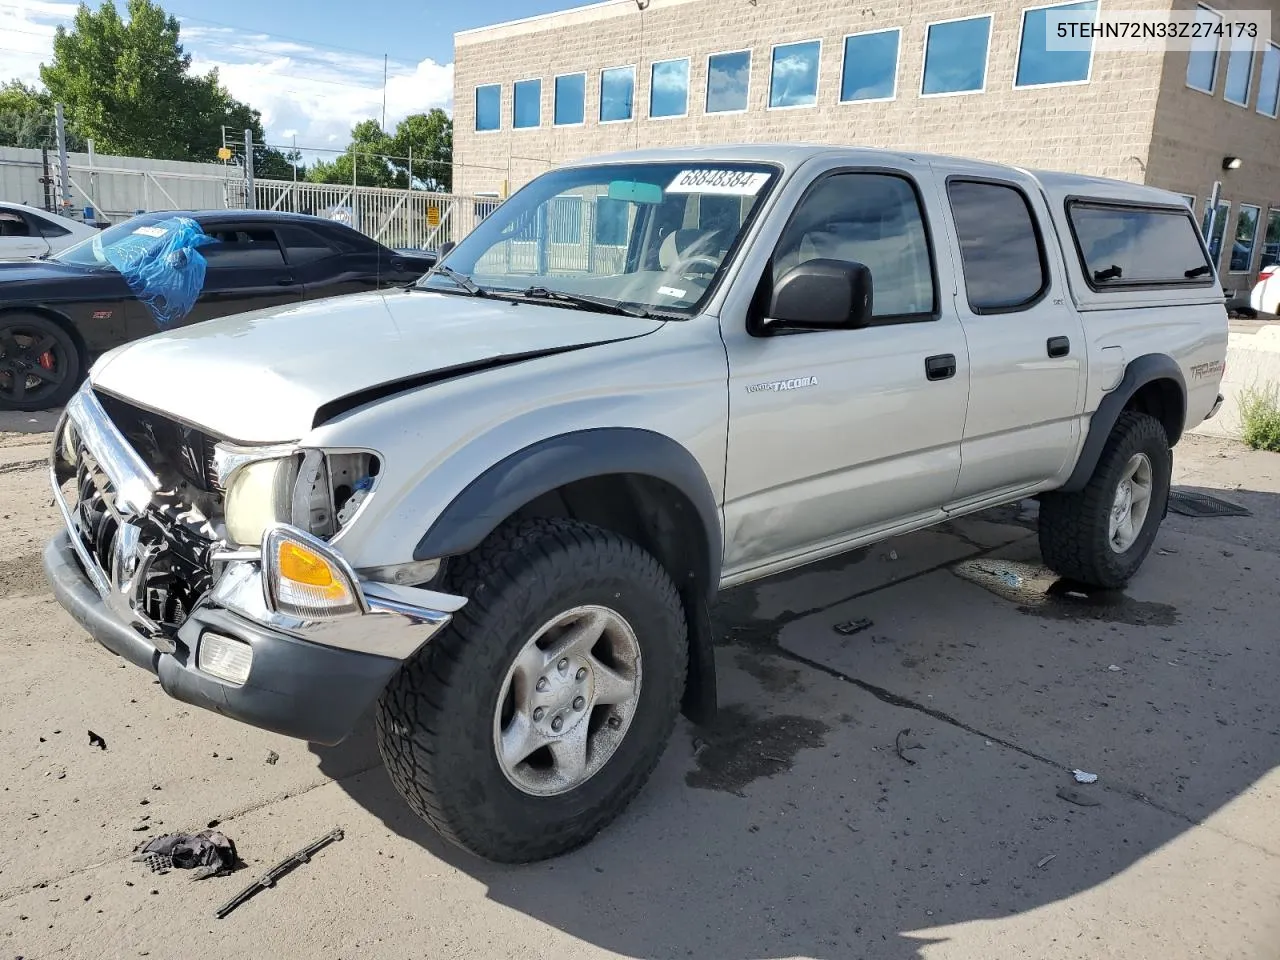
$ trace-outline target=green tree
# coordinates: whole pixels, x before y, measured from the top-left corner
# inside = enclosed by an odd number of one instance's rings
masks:
[[[307,179],[317,183],[350,184],[354,182],[360,186],[389,187],[397,186],[396,172],[386,157],[391,152],[391,140],[380,127],[376,120],[371,119],[359,122],[351,131],[351,142],[345,152],[332,161],[317,161],[307,173]]]
[[[55,109],[52,99],[44,92],[15,80],[0,85],[0,146],[30,148],[51,147],[56,144],[55,119]],[[74,129],[68,128],[66,134],[68,149],[72,151],[83,151],[86,146],[83,138]]]
[[[360,122],[351,130],[351,143],[345,152],[331,161],[318,161],[307,173],[307,180],[318,183],[351,184],[355,173],[355,183],[360,186],[393,187],[406,188],[409,184],[409,156],[413,158],[413,184],[416,189],[448,190],[451,184],[452,162],[452,120],[438,107],[425,114],[413,114],[399,122],[393,135],[383,131],[376,120],[371,119]]]
[[[53,62],[41,66],[41,77],[50,101],[63,102],[69,126],[82,136],[93,139],[99,153],[173,160],[214,161],[223,138],[223,126],[237,143],[246,129],[253,132],[256,171],[259,176],[289,178],[294,174],[286,156],[266,146],[259,112],[232,97],[220,82],[216,70],[202,76],[190,73],[191,57],[181,45],[179,22],[151,0],[127,0],[127,21],[121,18],[113,0],[106,0],[95,12],[82,2],[69,29],[59,26],[55,34]]]

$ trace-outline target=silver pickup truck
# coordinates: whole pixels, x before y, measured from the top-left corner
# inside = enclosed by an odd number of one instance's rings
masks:
[[[108,649],[153,673],[170,696],[273,731],[332,745],[372,708],[387,769],[407,802],[448,839],[490,860],[528,862],[585,844],[641,790],[682,712],[696,722],[709,718],[717,700],[709,609],[718,591],[990,506],[1036,496],[1044,561],[1064,577],[1108,589],[1123,586],[1144,561],[1166,511],[1173,445],[1219,407],[1228,326],[1222,291],[1191,212],[1178,195],[1132,184],[938,157],[849,148],[760,145],[631,153],[574,163],[546,173],[511,196],[411,288],[252,312],[152,336],[103,355],[57,425],[51,479],[67,526],[46,548],[45,569],[61,604]]]

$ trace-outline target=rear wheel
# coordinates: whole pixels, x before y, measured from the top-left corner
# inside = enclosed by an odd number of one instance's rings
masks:
[[[584,844],[624,809],[644,785],[662,753],[679,711],[687,663],[686,623],[674,583],[655,559],[633,542],[603,529],[568,520],[534,520],[503,526],[451,576],[450,589],[470,599],[450,624],[398,672],[380,699],[377,714],[380,749],[395,786],[412,808],[449,840],[490,861],[525,862],[556,856]]]
[[[1042,496],[1039,515],[1039,542],[1046,565],[1063,577],[1088,585],[1109,589],[1121,588],[1131,579],[1148,555],[1165,512],[1171,484],[1172,455],[1162,423],[1148,415],[1126,410],[1120,416],[1084,489],[1075,493],[1049,493]]]
[[[0,409],[34,411],[60,406],[73,395],[80,382],[82,359],[73,339],[62,326],[47,318],[33,314],[0,314]]]

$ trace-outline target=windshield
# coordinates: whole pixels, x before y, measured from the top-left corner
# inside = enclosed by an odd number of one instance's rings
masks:
[[[51,259],[66,264],[110,270],[116,270],[104,253],[139,232],[140,228],[145,230],[174,219],[177,215],[167,212],[140,215],[97,233],[53,255]],[[163,238],[164,232],[157,232],[156,239]]]
[[[699,162],[665,162],[661,163],[601,165],[557,170],[539,177],[495,209],[441,261],[443,268],[424,277],[417,286],[431,290],[501,296],[535,294],[546,302],[563,304],[566,297],[588,298],[664,315],[687,316],[697,310],[719,277],[777,176],[777,169],[763,164]]]

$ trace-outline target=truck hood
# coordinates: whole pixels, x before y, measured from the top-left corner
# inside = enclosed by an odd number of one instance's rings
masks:
[[[352,295],[243,313],[153,335],[104,354],[89,375],[94,387],[227,438],[250,443],[289,442],[304,437],[317,423],[383,395],[485,367],[646,335],[660,328],[662,321],[603,314],[538,304],[508,302],[420,291]]]

